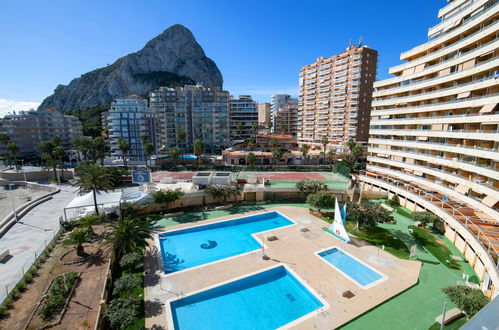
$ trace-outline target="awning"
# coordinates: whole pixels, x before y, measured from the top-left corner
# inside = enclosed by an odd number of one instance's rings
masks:
[[[466,98],[470,96],[471,92],[469,91],[461,93],[460,92],[457,96],[457,99]]]
[[[111,192],[107,193],[103,192],[96,193],[97,205],[110,204],[119,204],[122,196],[122,192]],[[67,209],[83,207],[94,206],[93,192],[90,192],[84,195],[75,197],[65,208]]]
[[[463,63],[462,64],[462,68],[463,70],[473,67],[475,64],[476,59],[472,59],[472,60],[467,61]]]
[[[494,104],[492,104],[484,105],[480,111],[478,112],[481,113],[485,113],[492,112],[496,106],[498,104],[496,103]]]
[[[424,70],[426,64],[424,63],[422,64],[421,64],[415,67],[414,73],[416,73],[420,72]]]
[[[493,207],[499,200],[494,197],[490,196],[486,196],[482,201],[482,205],[483,204],[489,207]]]
[[[428,139],[428,137],[424,136],[421,136],[417,137],[417,140],[423,141],[427,141]]]
[[[465,185],[460,184],[456,187],[455,191],[461,194],[465,195],[470,189],[471,188]]]
[[[445,68],[447,69],[441,70],[438,72],[438,76],[443,76],[449,74],[450,74],[451,70],[450,68]]]
[[[381,114],[380,119],[388,119],[391,117],[388,115],[382,115]]]
[[[441,31],[445,32],[459,25],[463,19],[461,18],[450,24],[446,27],[442,29],[444,30]]]
[[[405,76],[413,74],[415,70],[415,67],[414,67],[407,69],[403,70],[402,76]]]
[[[415,170],[414,169],[413,174],[419,176],[423,176],[423,173]]]

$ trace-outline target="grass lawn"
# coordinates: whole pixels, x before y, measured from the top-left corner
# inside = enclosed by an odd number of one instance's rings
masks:
[[[446,325],[444,325],[444,330],[457,330],[461,328],[466,322],[466,317],[464,316],[462,317],[457,319],[451,322]],[[436,322],[428,329],[431,330],[440,330],[441,323]]]
[[[413,226],[409,226],[410,229],[412,229],[412,234],[418,242],[423,246],[444,265],[450,268],[457,269],[459,270],[461,268],[458,262],[452,258],[452,254],[449,248],[447,248],[444,244],[437,241],[436,237],[424,229],[419,227]]]
[[[374,227],[365,226],[361,226],[359,231],[355,230],[356,224],[355,222],[347,221],[346,228],[348,233],[374,245],[379,247],[384,246],[384,250],[390,253],[399,258],[408,259],[410,254],[409,248],[398,238],[392,233],[388,230],[384,228],[378,226]]]

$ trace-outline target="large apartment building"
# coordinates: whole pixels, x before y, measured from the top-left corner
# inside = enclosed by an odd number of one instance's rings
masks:
[[[374,83],[369,143],[367,172],[359,176],[359,181],[364,191],[385,193],[390,197],[396,196],[402,205],[414,210],[429,210],[444,220],[446,236],[459,248],[480,278],[482,290],[491,297],[497,294],[499,286],[499,111],[499,3],[495,0],[456,0],[449,3],[438,12],[441,22],[429,29],[427,42],[401,54],[401,60],[405,62],[388,70],[394,77]]]
[[[156,115],[154,111],[148,107],[147,100],[136,95],[132,95],[125,98],[115,100],[112,104],[106,116],[106,120],[104,124],[107,126],[110,146],[112,156],[117,157],[122,157],[122,153],[119,148],[119,140],[123,139],[129,143],[130,147],[130,151],[126,156],[133,160],[144,160],[145,156],[144,149],[141,137],[144,134],[148,136],[149,140],[157,150],[156,135]]]
[[[38,151],[38,143],[49,140],[57,135],[61,137],[61,145],[67,149],[70,148],[74,139],[83,136],[81,123],[77,117],[66,115],[54,109],[36,110],[14,112],[13,114],[7,114],[0,122],[0,132],[9,134],[10,142],[17,144],[21,150],[16,157],[32,157],[37,155]],[[5,154],[4,146],[0,144],[0,154]]]
[[[298,99],[294,98],[287,94],[272,95],[272,130],[274,134],[289,134],[296,137],[298,130]]]
[[[155,112],[157,120],[157,140],[161,150],[166,151],[173,145],[191,152],[194,141],[201,140],[204,144],[207,151],[212,151],[224,149],[230,145],[229,106],[229,93],[214,87],[209,88],[198,85],[185,85],[187,86],[174,88],[162,87],[150,93],[150,107]],[[183,131],[187,134],[185,141],[178,141],[177,136],[178,131]]]
[[[258,112],[258,121],[259,125],[265,126],[267,128],[271,122],[271,104],[269,103],[262,102],[257,104]]]
[[[230,135],[232,140],[243,140],[249,138],[254,137],[256,133],[254,129],[254,125],[258,125],[258,110],[256,101],[254,101],[250,95],[240,95],[239,98],[235,98],[231,97],[230,102],[230,110],[229,114],[230,122]]]
[[[300,143],[320,147],[322,138],[327,137],[333,149],[342,149],[350,138],[360,142],[367,142],[372,96],[372,88],[376,77],[377,51],[366,46],[358,46],[350,46],[341,54],[326,58],[320,57],[314,63],[301,67],[299,83],[300,90],[298,110],[299,114],[298,121],[298,138]]]

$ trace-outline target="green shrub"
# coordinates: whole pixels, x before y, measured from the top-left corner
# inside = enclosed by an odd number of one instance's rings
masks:
[[[127,296],[137,287],[142,285],[142,278],[131,275],[126,275],[116,280],[114,284],[113,295]]]
[[[469,318],[475,314],[489,302],[488,298],[483,294],[481,290],[471,288],[467,286],[461,285],[457,285],[444,288],[442,290],[453,303]]]
[[[136,252],[132,252],[125,255],[121,258],[120,263],[120,267],[124,269],[131,270],[135,269],[142,265],[143,261],[143,255],[140,253]]]
[[[24,277],[24,281],[29,284],[30,283],[34,282],[33,281],[33,276],[31,274],[27,273],[26,273]]]
[[[67,272],[67,273],[57,276],[48,290],[46,295],[42,303],[39,307],[37,312],[41,315],[44,320],[50,320],[54,314],[60,311],[66,299],[77,279],[79,275],[75,272]]]
[[[138,316],[138,308],[137,304],[134,300],[130,299],[125,299],[119,298],[111,301],[105,314],[105,315],[113,329],[124,329],[128,326],[132,324]]]
[[[9,295],[7,298],[5,298],[2,304],[4,306],[8,309],[10,309],[12,306],[12,299]]]

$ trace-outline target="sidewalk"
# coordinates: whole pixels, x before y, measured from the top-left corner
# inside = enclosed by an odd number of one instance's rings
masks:
[[[35,252],[38,256],[50,241],[56,234],[59,227],[59,217],[63,215],[63,209],[74,197],[76,188],[69,185],[62,185],[59,193],[53,195],[51,199],[37,206],[31,210],[2,237],[0,239],[0,251],[9,250],[11,257],[6,263],[0,263],[0,303],[4,299],[8,291],[19,281],[23,274],[31,265],[35,259]]]

